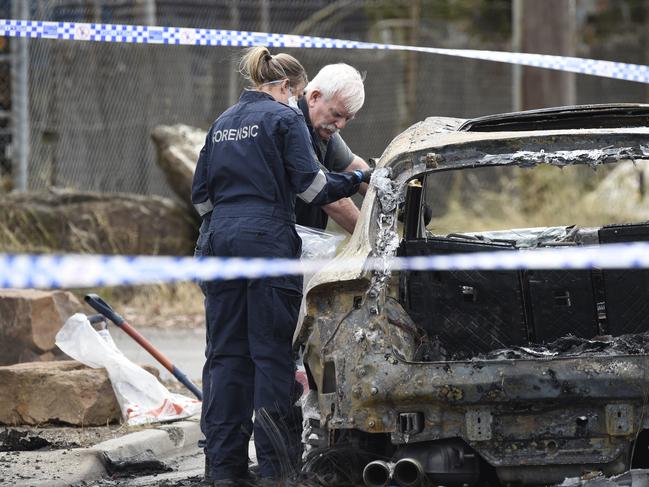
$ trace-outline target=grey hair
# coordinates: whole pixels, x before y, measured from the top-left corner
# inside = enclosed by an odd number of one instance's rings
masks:
[[[357,113],[363,106],[365,97],[364,86],[363,82],[364,78],[358,70],[348,64],[342,63],[325,65],[308,84],[305,90],[308,96],[312,91],[317,90],[328,100],[338,95],[348,111],[352,114]]]

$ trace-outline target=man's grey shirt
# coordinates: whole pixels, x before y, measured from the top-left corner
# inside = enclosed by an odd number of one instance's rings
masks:
[[[345,142],[339,133],[335,133],[328,141],[321,139],[317,132],[309,125],[311,136],[320,150],[315,153],[321,152],[324,156],[322,163],[328,170],[335,172],[344,172],[351,163],[355,156]]]

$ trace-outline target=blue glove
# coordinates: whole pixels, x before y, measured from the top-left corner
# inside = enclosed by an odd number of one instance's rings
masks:
[[[358,176],[360,184],[361,183],[369,183],[373,171],[372,169],[368,169],[366,170],[356,170],[352,171]]]

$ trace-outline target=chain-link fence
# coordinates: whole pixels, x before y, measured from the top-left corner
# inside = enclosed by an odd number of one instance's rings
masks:
[[[28,41],[29,127],[28,189],[37,190],[52,186],[101,191],[172,195],[157,164],[150,134],[155,125],[182,123],[204,128],[237,98],[244,84],[235,69],[240,48],[121,44],[37,39]],[[348,39],[459,48],[512,50],[512,2],[508,0],[430,0],[394,2],[370,0],[229,0],[21,0],[29,3],[29,17],[40,20],[140,24],[295,33]],[[510,65],[435,55],[381,51],[317,49],[286,49],[303,63],[312,77],[325,64],[344,61],[367,73],[365,107],[342,134],[354,152],[365,158],[380,155],[390,140],[406,126],[430,115],[469,117],[513,110],[513,69]],[[646,54],[642,47],[647,28],[633,11],[617,20],[617,35],[599,38],[602,28],[597,22],[605,1],[577,0],[577,55],[644,63]],[[644,101],[648,96],[644,85],[607,79],[576,76],[576,102]],[[0,39],[0,110],[11,112],[8,101],[12,91],[7,73],[13,61],[4,48],[15,39]],[[5,149],[5,159],[0,158],[0,170],[16,172],[15,151],[9,151],[6,119],[0,117],[0,143]],[[16,1],[0,0],[0,14],[9,19]],[[637,9],[638,1],[617,1]]]

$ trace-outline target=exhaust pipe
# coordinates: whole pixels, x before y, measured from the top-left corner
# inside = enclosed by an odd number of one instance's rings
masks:
[[[392,472],[394,464],[379,460],[370,462],[366,465],[363,471],[363,481],[367,487],[383,487],[387,486],[392,476]]]
[[[393,480],[401,487],[418,487],[423,485],[426,476],[422,466],[418,461],[412,458],[404,458],[396,462],[393,473]]]

